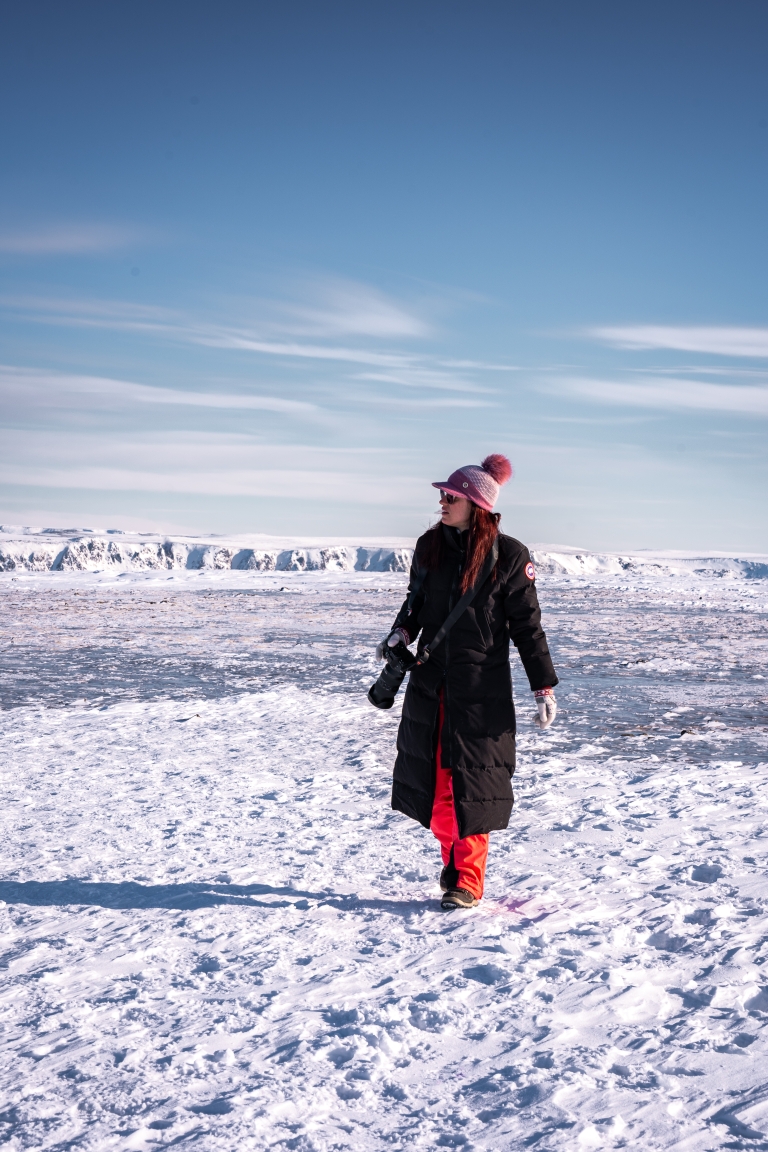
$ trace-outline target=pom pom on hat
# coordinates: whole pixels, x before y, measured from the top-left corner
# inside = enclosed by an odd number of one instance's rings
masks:
[[[502,454],[495,453],[489,455],[482,461],[481,466],[483,470],[490,474],[498,485],[502,485],[508,482],[511,478],[513,474],[512,466],[509,460]]]

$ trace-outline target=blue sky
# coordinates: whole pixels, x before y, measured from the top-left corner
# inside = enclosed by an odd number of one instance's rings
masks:
[[[6,9],[0,55],[0,518],[4,523],[77,524],[170,530],[368,536],[417,534],[437,508],[429,482],[494,450],[508,453],[517,473],[500,500],[504,529],[525,540],[602,548],[659,547],[768,550],[768,233],[768,7],[763,3],[441,3],[29,3]]]

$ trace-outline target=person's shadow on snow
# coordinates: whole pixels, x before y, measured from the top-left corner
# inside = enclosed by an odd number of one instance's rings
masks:
[[[154,885],[135,882],[105,883],[66,879],[46,881],[0,881],[0,900],[10,905],[45,906],[96,906],[111,909],[166,909],[184,911],[224,905],[276,909],[293,906],[303,911],[315,906],[329,906],[344,911],[385,911],[396,915],[407,916],[430,908],[435,898],[365,899],[352,894],[301,891],[292,887],[278,887],[262,884],[240,886],[227,883],[190,883]]]

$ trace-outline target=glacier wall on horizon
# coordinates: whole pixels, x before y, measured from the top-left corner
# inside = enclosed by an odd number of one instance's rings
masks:
[[[32,546],[22,541],[0,543],[0,572],[16,571],[39,572],[73,572],[101,571],[112,568],[136,571],[179,569],[203,570],[274,571],[357,571],[408,572],[413,550],[405,548],[373,548],[361,546],[340,546],[261,549],[220,543],[163,540],[155,541],[135,541],[89,536],[72,539],[57,547],[36,541]]]
[[[191,538],[175,539],[83,530],[14,530],[0,526],[0,572],[59,572],[73,574],[80,572],[186,570],[257,572],[409,572],[414,549],[400,544],[348,544],[319,543],[303,546],[297,541],[293,547],[251,545],[245,542]],[[768,579],[768,556],[644,551],[632,553],[595,552],[552,546],[532,546],[531,553],[539,574],[557,576],[620,576],[687,575],[701,577],[756,579]]]

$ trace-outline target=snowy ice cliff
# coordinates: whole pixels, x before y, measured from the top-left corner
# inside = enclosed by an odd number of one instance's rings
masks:
[[[92,529],[23,529],[0,526],[0,571],[96,571],[108,569],[135,570],[200,569],[270,571],[407,571],[413,550],[400,540],[383,545],[375,540],[360,544],[319,541],[300,542],[288,539],[262,536],[228,538],[220,537],[181,537],[172,540],[162,535],[96,531]]]
[[[77,572],[187,570],[216,570],[298,572],[308,571],[408,572],[415,541],[402,539],[390,540],[291,539],[259,535],[232,537],[169,537],[150,533],[128,533],[90,529],[40,529],[0,526],[0,572]],[[539,572],[554,575],[686,574],[698,576],[768,578],[768,556],[670,551],[619,553],[593,552],[563,546],[531,545],[533,556]]]

